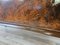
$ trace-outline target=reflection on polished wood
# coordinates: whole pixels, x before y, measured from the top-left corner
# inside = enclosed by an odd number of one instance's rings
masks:
[[[57,18],[59,17],[60,18],[58,14],[58,17],[55,19],[54,15],[55,17],[52,7],[51,3],[52,4],[50,1],[50,0],[49,1],[43,0],[23,0],[21,1],[17,0],[13,0],[11,1],[7,1],[3,2],[5,1],[0,1],[0,20],[3,21],[10,22],[14,22],[19,24],[22,23],[27,24],[31,26],[39,26],[48,27],[54,29],[59,29],[60,31],[60,20],[59,22]],[[57,10],[57,9],[56,8],[56,10]]]
[[[60,45],[60,38],[56,38],[56,37],[49,36],[42,34],[42,31],[41,33],[37,33],[32,31],[27,31],[29,30],[33,30],[33,28],[26,29],[29,27],[19,26],[12,25],[6,24],[1,24],[0,22],[0,45],[58,45],[59,44]],[[44,31],[46,30],[43,30],[45,33],[49,33]],[[35,28],[34,30],[36,30]],[[43,29],[39,29],[41,30]]]

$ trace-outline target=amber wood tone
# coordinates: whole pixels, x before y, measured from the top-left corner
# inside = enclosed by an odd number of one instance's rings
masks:
[[[50,0],[49,1],[43,0],[28,0],[20,1],[16,0],[18,1],[13,1],[2,3],[4,2],[0,2],[0,20],[2,21],[11,22],[20,23],[18,24],[22,23],[32,26],[40,26],[47,27],[55,29],[60,29],[60,27],[59,20],[53,16],[57,16],[55,15],[54,14],[53,9],[56,9],[51,7],[53,6],[50,4],[52,4]]]

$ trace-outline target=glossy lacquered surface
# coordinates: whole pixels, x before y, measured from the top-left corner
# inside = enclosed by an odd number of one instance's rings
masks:
[[[40,33],[32,32],[34,31],[28,31],[29,29],[25,29],[28,28],[23,26],[18,26],[6,24],[1,24],[0,22],[0,45],[60,45],[60,38],[55,38],[57,37],[48,36]],[[34,30],[32,29],[30,28],[31,29],[29,30]],[[46,33],[47,33],[47,32],[46,31]]]
[[[35,32],[38,32],[41,33],[40,31],[41,31],[41,27],[44,30],[43,32],[45,33],[44,31],[50,32],[50,33],[47,33],[47,36],[48,34],[52,33],[52,36],[60,37],[60,21],[59,20],[60,20],[59,9],[58,7],[60,6],[60,4],[53,7],[52,7],[52,3],[51,0],[47,0],[47,1],[46,0],[0,0],[0,22],[5,23],[8,22],[8,24],[16,24],[16,25],[20,25],[23,24],[24,26],[30,26],[30,27],[39,28],[38,30],[36,29]],[[55,15],[55,11],[57,12]],[[58,8],[56,9],[56,8]],[[56,10],[57,10],[57,11]],[[57,11],[58,11],[58,12]],[[58,16],[57,15],[58,15]]]
[[[0,0],[0,21],[11,22],[17,23],[22,24],[20,23],[26,24],[32,26],[36,26],[34,27],[39,26],[41,26],[50,28],[55,29],[60,29],[59,26],[60,28],[60,22],[59,24],[60,21],[59,20],[60,16],[56,13],[56,14],[56,15],[55,16],[55,10],[56,9],[53,9],[57,7],[53,7],[52,8],[53,4],[51,0],[46,0],[48,1],[44,0]],[[57,15],[56,17],[57,14],[58,16]]]

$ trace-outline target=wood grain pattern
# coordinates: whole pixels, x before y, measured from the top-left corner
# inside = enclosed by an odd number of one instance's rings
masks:
[[[3,21],[9,22],[22,23],[35,26],[41,26],[48,27],[52,28],[53,26],[53,29],[57,29],[55,28],[60,29],[59,27],[60,27],[59,21],[57,21],[58,19],[56,18],[55,20],[53,9],[52,11],[52,7],[51,3],[52,5],[51,0],[48,1],[44,0],[25,0],[21,1],[15,0],[16,1],[13,0],[12,1],[8,2],[10,1],[4,3],[3,1],[0,1],[0,20]],[[57,19],[57,20],[56,20],[56,19]]]

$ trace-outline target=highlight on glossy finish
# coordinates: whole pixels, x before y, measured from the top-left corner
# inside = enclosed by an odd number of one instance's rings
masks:
[[[0,0],[0,21],[6,22],[13,23],[13,22],[19,24],[24,24],[35,27],[40,27],[40,26],[53,29],[59,29],[60,31],[60,11],[59,6],[60,8],[59,0],[46,0],[48,1],[44,0]],[[55,4],[54,6],[52,5]],[[57,17],[57,15],[58,15],[58,16]]]

